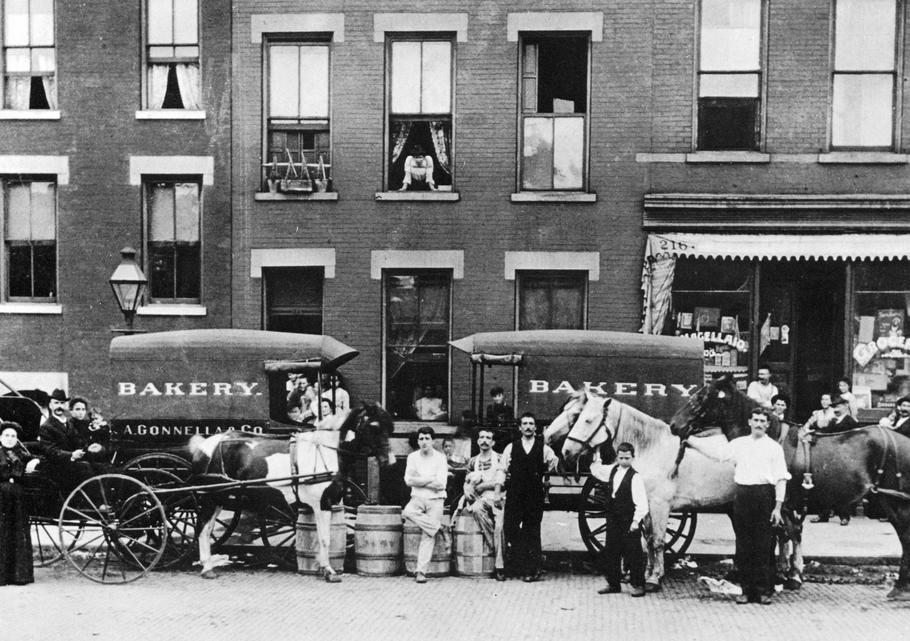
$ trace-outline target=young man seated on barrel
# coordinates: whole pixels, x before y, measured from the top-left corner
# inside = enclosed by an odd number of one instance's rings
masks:
[[[442,522],[448,472],[447,456],[433,448],[434,430],[428,426],[422,426],[417,431],[418,450],[408,455],[404,478],[405,482],[411,489],[411,499],[402,512],[403,517],[409,520],[421,529],[421,537],[418,549],[415,576],[416,583],[427,583],[426,572],[432,556],[436,536],[443,528]]]
[[[503,504],[502,499],[496,500],[496,480],[500,459],[499,454],[492,449],[494,436],[492,429],[482,427],[478,429],[477,442],[479,453],[469,461],[463,492],[465,499],[465,510],[472,514],[482,532],[485,542],[495,553],[494,577],[498,581],[505,581],[504,561]]]

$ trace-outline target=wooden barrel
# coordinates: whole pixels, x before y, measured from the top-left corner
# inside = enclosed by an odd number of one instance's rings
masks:
[[[493,573],[495,564],[494,550],[488,545],[476,520],[472,514],[466,511],[457,516],[454,524],[453,541],[455,568],[456,574],[464,576],[488,576]]]
[[[436,536],[430,562],[426,574],[433,577],[448,576],[451,572],[452,546],[451,537],[447,531],[441,530]],[[405,571],[412,576],[416,570],[418,548],[422,533],[419,527],[405,518],[403,525],[404,559]],[[446,507],[442,521],[445,526],[449,522],[448,509]]]
[[[305,574],[316,574],[319,570],[318,552],[319,548],[317,531],[313,513],[309,506],[299,510],[296,532],[296,549],[298,572]],[[339,505],[332,508],[330,531],[329,563],[336,573],[343,573],[346,548],[346,528],[343,507]]]
[[[358,509],[355,524],[355,556],[357,573],[369,576],[390,576],[400,572],[402,560],[402,525],[401,508],[397,506],[381,506],[361,505]]]

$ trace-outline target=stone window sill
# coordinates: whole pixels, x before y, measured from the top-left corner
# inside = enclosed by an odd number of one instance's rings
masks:
[[[61,120],[61,112],[58,110],[4,110],[0,109],[0,120]]]
[[[595,193],[580,192],[540,191],[542,192],[521,192],[510,194],[510,201],[517,203],[592,203],[597,202],[597,197]]]
[[[458,192],[438,190],[440,191],[393,191],[375,192],[375,201],[419,201],[442,202],[456,202],[460,200],[460,195]]]
[[[686,163],[750,163],[754,164],[769,163],[771,159],[770,154],[751,151],[700,151],[698,152],[686,154]]]
[[[51,303],[6,302],[7,303],[0,303],[0,314],[20,314],[43,315],[58,315],[62,314],[62,305]]]
[[[140,306],[137,311],[138,316],[207,316],[207,309],[204,305],[182,304],[153,304]]]
[[[818,162],[821,164],[907,164],[910,157],[906,154],[901,154],[890,152],[850,151],[836,152],[822,153],[818,155]]]
[[[175,109],[173,110],[140,110],[135,112],[135,118],[138,120],[206,120],[206,110],[187,110]]]
[[[308,194],[294,194],[282,193],[258,192],[254,194],[254,201],[336,201],[340,198],[338,192],[315,192]]]

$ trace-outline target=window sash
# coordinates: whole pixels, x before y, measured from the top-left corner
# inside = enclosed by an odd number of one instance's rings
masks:
[[[199,41],[198,9],[197,0],[147,0],[147,45],[177,45],[181,44],[196,45]]]
[[[583,113],[547,116],[536,115],[523,117],[522,178],[522,190],[579,190],[584,188],[584,166],[586,117]]]
[[[200,238],[201,216],[201,188],[198,182],[182,181],[148,181],[146,185],[146,269],[149,279],[148,295],[152,302],[196,302],[200,301],[201,279],[201,243]]]
[[[56,226],[56,183],[44,180],[8,181],[1,184],[3,222],[4,276],[3,288],[5,299],[14,302],[55,302],[57,287]]]
[[[390,47],[391,64],[390,69],[391,114],[450,114],[452,110],[452,77],[453,59],[452,44],[450,40],[393,40]]]
[[[887,149],[893,147],[895,77],[892,73],[874,74],[851,74],[835,73],[833,77],[832,106],[832,148],[880,148]]]
[[[518,329],[584,329],[587,292],[587,272],[575,272],[556,274],[541,274],[532,272],[518,275]]]
[[[760,56],[761,48],[762,4],[761,0],[701,0],[701,32],[699,56],[699,70],[704,71],[759,71],[761,67]]]
[[[270,330],[321,333],[323,318],[324,282],[324,269],[320,267],[305,267],[303,268],[269,268],[264,270],[264,289],[265,329]]]
[[[834,71],[894,71],[896,67],[896,48],[898,7],[897,0],[836,0],[835,11],[835,26]]]

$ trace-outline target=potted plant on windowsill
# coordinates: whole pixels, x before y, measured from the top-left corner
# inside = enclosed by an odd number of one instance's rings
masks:
[[[314,183],[316,191],[322,193],[328,191],[329,181],[326,176],[324,161],[322,154],[319,157],[317,177],[314,179]]]
[[[277,194],[280,177],[278,169],[277,154],[273,154],[272,161],[267,174],[267,182],[269,193],[273,194]]]

